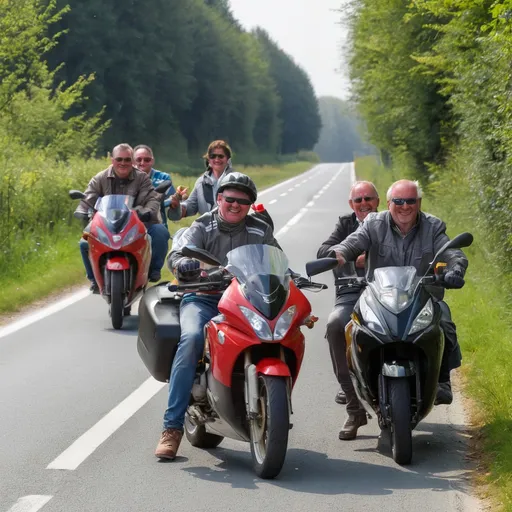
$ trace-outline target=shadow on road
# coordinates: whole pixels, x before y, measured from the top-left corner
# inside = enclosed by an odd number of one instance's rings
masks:
[[[446,478],[433,475],[432,468],[424,469],[417,467],[399,468],[391,459],[387,465],[381,465],[330,458],[324,453],[301,449],[290,449],[287,454],[284,468],[277,479],[264,481],[256,477],[252,470],[250,453],[219,448],[210,452],[221,460],[214,468],[200,467],[183,468],[183,470],[202,480],[226,484],[233,488],[258,489],[258,483],[263,482],[297,492],[325,495],[350,494],[373,495],[388,495],[398,490],[428,489],[439,492],[457,489],[464,492],[465,475],[461,474],[455,477]]]

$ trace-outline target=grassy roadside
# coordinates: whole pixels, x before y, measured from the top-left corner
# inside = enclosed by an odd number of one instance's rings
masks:
[[[511,289],[512,277],[504,274],[499,265],[499,255],[493,253],[486,241],[486,232],[475,216],[468,185],[459,179],[462,174],[455,169],[449,170],[430,187],[422,202],[422,209],[443,219],[446,223],[449,237],[464,231],[473,233],[475,240],[472,246],[464,250],[468,257],[469,263],[465,287],[461,290],[448,290],[446,297],[456,324],[463,355],[463,371],[465,392],[474,404],[471,411],[475,443],[480,451],[479,456],[483,470],[478,477],[477,493],[492,500],[492,511],[512,511],[512,336]],[[385,208],[385,192],[392,182],[405,176],[379,166],[371,159],[367,158],[356,161],[356,171],[358,178],[374,181],[381,195],[381,207]]]
[[[78,244],[80,233],[79,223],[75,222],[71,227],[63,226],[55,230],[53,234],[37,238],[37,243],[31,240],[26,242],[33,245],[23,253],[29,255],[16,266],[12,268],[1,276],[0,297],[0,314],[12,313],[18,311],[23,307],[50,294],[80,283],[87,284],[84,275],[84,270],[79,251]],[[236,170],[251,175],[259,189],[284,181],[311,168],[314,164],[307,162],[286,163],[279,167],[273,166],[247,167],[236,166]],[[188,186],[190,192],[197,177],[185,177],[172,173],[173,184]],[[194,218],[188,218],[176,223],[169,223],[171,234],[181,227],[190,225]],[[166,269],[163,273],[163,278],[169,279],[170,274]]]

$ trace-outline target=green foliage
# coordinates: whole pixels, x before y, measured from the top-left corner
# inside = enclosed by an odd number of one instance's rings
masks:
[[[356,156],[361,156],[365,154],[370,154],[376,151],[362,140],[363,125],[357,113],[351,104],[334,97],[320,97],[319,102],[320,112],[322,124],[319,140],[314,149],[318,154],[323,162],[348,162],[353,161]]]

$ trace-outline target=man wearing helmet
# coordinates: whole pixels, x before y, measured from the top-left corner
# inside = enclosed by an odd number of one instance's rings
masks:
[[[231,172],[222,178],[217,191],[216,208],[198,218],[193,223],[174,244],[168,258],[168,266],[180,281],[195,280],[199,277],[201,271],[199,261],[184,256],[179,250],[185,245],[192,245],[209,252],[220,261],[224,262],[228,252],[236,247],[251,244],[264,244],[279,247],[268,224],[252,215],[248,216],[250,207],[257,199],[257,188],[248,176],[238,172]],[[181,332],[180,339],[170,374],[168,404],[164,416],[163,431],[155,452],[158,458],[174,460],[182,438],[184,420],[194,380],[197,363],[202,356],[204,348],[204,326],[210,319],[219,314],[218,305],[221,295],[203,294],[187,294],[182,300],[180,307],[180,322]]]

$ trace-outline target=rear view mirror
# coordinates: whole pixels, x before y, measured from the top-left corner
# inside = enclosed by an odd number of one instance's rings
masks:
[[[322,258],[320,259],[314,260],[306,263],[305,267],[306,269],[306,273],[309,277],[334,269],[338,264],[337,258]]]
[[[180,251],[183,255],[190,258],[194,258],[207,264],[214,266],[221,266],[221,262],[216,259],[212,254],[205,250],[196,247],[196,246],[187,245],[182,247]]]
[[[83,199],[86,197],[84,193],[80,191],[76,190],[70,190],[69,193],[69,197],[72,199]]]
[[[167,180],[162,182],[155,187],[155,191],[159,193],[164,193],[169,189],[172,184],[173,183],[169,180]]]
[[[459,249],[465,247],[469,247],[473,242],[474,238],[472,234],[468,232],[466,232],[458,235],[451,240],[445,243],[441,248],[436,254],[430,265],[433,265],[434,263],[439,257],[442,253],[449,249]]]

